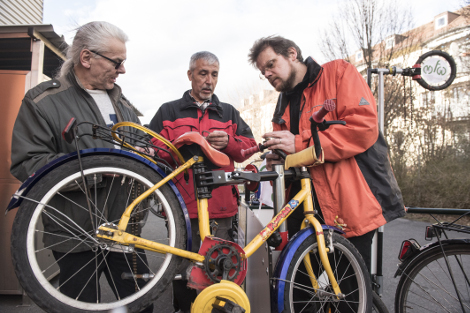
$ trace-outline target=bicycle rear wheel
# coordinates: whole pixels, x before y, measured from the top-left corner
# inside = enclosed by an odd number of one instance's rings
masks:
[[[21,284],[31,299],[48,312],[107,312],[125,306],[129,312],[136,312],[149,306],[172,280],[180,259],[170,254],[162,254],[135,248],[100,239],[95,236],[97,227],[108,222],[110,227],[118,223],[125,208],[139,195],[162,179],[160,175],[139,161],[123,157],[110,155],[82,157],[83,168],[88,186],[91,211],[91,218],[85,195],[78,160],[63,164],[44,176],[30,191],[18,211],[14,222],[12,236],[12,254],[16,273]],[[165,184],[138,205],[132,212],[127,232],[140,237],[179,248],[185,248],[186,230],[180,204],[171,188]]]
[[[285,306],[283,312],[359,312],[363,313],[371,311],[372,291],[370,277],[363,260],[356,248],[346,239],[335,232],[332,236],[334,252],[327,254],[334,274],[342,293],[341,298],[337,299],[321,262],[318,252],[318,246],[315,233],[311,233],[302,243],[296,251],[288,268],[285,285],[284,300]],[[318,289],[313,288],[303,262],[306,255],[310,255],[310,264],[319,285]]]
[[[402,274],[398,284],[395,299],[395,312],[401,313],[410,312],[462,312],[462,307],[458,297],[453,283],[443,254],[440,246],[435,246],[428,251],[420,254],[406,267]],[[442,247],[448,260],[458,290],[466,312],[470,312],[470,246],[465,244],[447,244]]]

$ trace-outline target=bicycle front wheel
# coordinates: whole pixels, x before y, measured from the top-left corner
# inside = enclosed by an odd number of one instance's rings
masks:
[[[447,244],[442,247],[448,260],[452,275],[455,280],[455,286],[453,282],[445,259],[440,246],[436,246],[417,256],[405,269],[402,274],[398,284],[395,299],[395,311],[399,313],[410,312],[470,312],[470,246],[465,244]],[[455,288],[456,286],[459,294],[458,296]]]
[[[385,304],[380,297],[374,290],[372,294],[373,295],[372,302],[372,313],[389,313],[389,312]]]
[[[137,160],[111,155],[82,157],[82,163],[87,185],[85,190],[78,161],[70,161],[56,168],[44,176],[30,191],[17,212],[12,230],[12,253],[16,274],[22,286],[33,301],[47,312],[107,312],[125,306],[129,312],[136,312],[151,305],[152,301],[162,293],[173,278],[181,259],[170,254],[162,254],[97,238],[96,233],[98,226],[107,223],[109,227],[115,227],[126,207],[138,196],[162,179],[158,173]],[[186,236],[183,214],[178,200],[168,185],[164,185],[134,208],[126,232],[149,240],[179,248],[185,248]],[[89,201],[85,200],[87,191]]]
[[[290,307],[285,307],[283,312],[340,312],[344,313],[353,312],[370,312],[372,299],[371,281],[365,263],[357,250],[347,239],[334,232],[331,238],[334,251],[327,255],[334,274],[342,293],[338,299],[334,292],[332,286],[324,269],[318,253],[318,246],[315,234],[313,233],[304,240],[295,253],[289,266],[286,278],[284,301]],[[313,288],[309,275],[306,269],[304,259],[309,256],[311,268],[318,284],[318,288]]]

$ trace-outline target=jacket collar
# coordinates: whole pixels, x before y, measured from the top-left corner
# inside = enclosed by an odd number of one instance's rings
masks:
[[[184,104],[182,108],[183,110],[190,109],[199,109],[199,107],[190,94],[191,90],[189,90],[185,92],[183,96]],[[210,105],[205,109],[207,110],[211,110],[217,112],[218,115],[222,117],[223,115],[223,107],[222,107],[218,98],[214,93],[211,98]]]
[[[107,92],[112,102],[113,103],[117,103],[121,96],[121,87],[116,84],[115,83],[113,88],[109,90],[107,90]],[[81,89],[88,95],[86,91],[86,89],[81,83],[77,76],[76,77],[73,67],[68,74],[66,76],[69,81],[76,87]]]
[[[66,79],[70,81],[74,87],[82,92],[83,96],[90,101],[95,104],[92,108],[92,110],[98,109],[99,113],[95,112],[98,116],[101,112],[100,112],[96,104],[89,93],[87,92],[85,87],[83,86],[72,68],[68,74],[66,75]],[[118,108],[118,104],[122,94],[121,88],[115,83],[114,86],[111,90],[106,90],[110,98],[116,114],[118,122],[124,121],[122,113]]]
[[[277,124],[283,124],[286,122],[282,118],[289,103],[287,93],[282,91],[279,95],[277,104],[274,113],[272,121]],[[304,62],[308,69],[309,80],[308,88],[312,86],[317,82],[323,71],[323,68],[315,61],[309,56]]]

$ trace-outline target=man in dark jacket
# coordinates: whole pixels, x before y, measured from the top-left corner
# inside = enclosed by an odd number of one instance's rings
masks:
[[[209,52],[204,51],[196,53],[191,57],[189,69],[187,74],[193,88],[185,92],[182,98],[162,105],[148,127],[172,142],[184,133],[192,131],[201,133],[213,147],[228,155],[231,159],[230,166],[221,169],[228,172],[234,171],[234,161],[242,162],[246,159],[241,154],[241,150],[249,148],[257,144],[250,129],[240,116],[239,112],[231,105],[220,101],[214,93],[218,78],[219,68],[219,62],[216,56]],[[209,218],[215,221],[218,226],[215,236],[223,239],[232,240],[230,232],[232,223],[232,217],[238,212],[238,192],[235,186],[222,186],[212,190],[212,196],[209,200]],[[197,213],[197,205],[194,193],[194,187],[192,179],[187,184],[182,173],[177,179],[177,189],[181,190],[191,219],[191,223],[193,243],[192,247],[194,252],[199,251],[200,239],[198,232]],[[187,281],[174,281],[174,301],[175,309],[184,312],[189,312],[191,303],[196,297],[196,290],[188,290],[186,286]],[[201,154],[197,145],[183,146],[180,150],[185,159]],[[168,154],[159,152],[159,156],[171,162]],[[154,145],[166,148],[162,142],[153,140]],[[206,160],[209,169],[216,169],[215,165]],[[184,270],[188,264],[186,262],[180,270]]]
[[[59,76],[55,79],[42,83],[28,91],[24,98],[15,123],[12,138],[11,173],[22,182],[47,163],[76,150],[74,144],[69,144],[61,138],[62,131],[72,117],[76,118],[78,123],[86,121],[106,127],[118,122],[127,121],[139,123],[133,107],[123,95],[119,86],[115,84],[117,77],[125,73],[126,47],[127,36],[120,28],[105,22],[91,22],[79,27],[67,54],[67,59],[62,66]],[[43,216],[45,232],[43,241],[46,248],[51,249],[60,269],[60,292],[72,298],[87,302],[99,302],[100,287],[95,283],[96,275],[100,276],[104,272],[114,293],[122,298],[135,292],[135,282],[121,279],[121,273],[133,271],[129,268],[126,254],[117,252],[96,253],[90,246],[76,240],[51,218]],[[56,197],[51,201],[71,220],[83,222],[79,226],[89,231],[91,230],[88,210],[77,210],[77,206],[87,207],[84,194],[81,197],[65,203]],[[111,221],[118,220],[122,213],[113,203],[126,203],[126,199],[122,199],[122,192],[115,188],[104,199],[111,209],[101,213]],[[114,144],[88,136],[80,138],[79,148],[114,148]],[[106,188],[102,188],[98,193],[97,199],[102,198]],[[145,267],[141,259],[135,264],[138,268]],[[91,133],[91,128],[86,130],[80,127],[79,131]],[[95,267],[95,260],[104,266]],[[153,305],[145,310],[151,313]],[[71,199],[73,192],[68,192]],[[107,178],[103,178],[103,186]],[[142,286],[146,283],[138,282]]]

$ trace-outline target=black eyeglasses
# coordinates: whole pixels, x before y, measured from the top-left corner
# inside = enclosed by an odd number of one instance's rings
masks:
[[[108,60],[114,64],[115,64],[115,68],[116,70],[120,68],[121,66],[122,65],[123,65],[126,60],[124,60],[120,62],[118,62],[107,57],[95,51],[91,50],[88,50],[91,52],[104,58]]]

